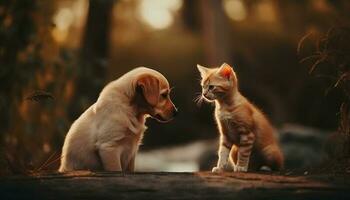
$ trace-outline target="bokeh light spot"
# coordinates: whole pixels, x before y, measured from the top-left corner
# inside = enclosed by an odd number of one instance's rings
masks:
[[[247,16],[247,14],[246,9],[244,3],[240,0],[224,0],[223,3],[223,5],[225,12],[228,16],[230,18],[235,21],[240,21],[244,20]]]
[[[139,14],[142,22],[143,22],[151,27],[155,29],[163,29],[167,28],[173,24],[174,20],[174,12],[175,12],[181,8],[182,4],[182,0],[140,0],[139,9]]]
[[[61,8],[63,9],[59,9],[56,15],[54,16],[53,21],[56,27],[52,30],[52,35],[54,39],[58,42],[63,42],[66,38],[67,37],[69,28],[72,24],[74,20],[74,16],[72,10],[67,8]]]

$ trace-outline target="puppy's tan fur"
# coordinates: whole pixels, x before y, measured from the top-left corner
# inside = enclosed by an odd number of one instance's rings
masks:
[[[102,91],[97,101],[82,114],[72,125],[66,137],[62,151],[61,164],[59,171],[63,172],[75,170],[96,170],[119,171],[134,171],[134,164],[136,154],[146,128],[145,123],[146,118],[150,116],[164,122],[171,120],[177,111],[169,96],[170,89],[168,81],[163,75],[156,71],[145,67],[140,67],[129,72],[118,79],[108,84]]]

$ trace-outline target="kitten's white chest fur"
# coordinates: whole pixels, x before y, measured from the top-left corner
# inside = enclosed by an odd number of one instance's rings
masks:
[[[219,126],[219,130],[221,133],[222,134],[227,135],[225,136],[231,135],[231,136],[235,134],[234,131],[233,122],[232,124],[235,114],[236,113],[228,111],[225,109],[216,108],[215,110],[215,114],[217,123]]]
[[[233,117],[234,113],[224,110],[222,110],[216,109],[216,116],[219,120],[223,120],[223,121],[227,120],[231,120]]]

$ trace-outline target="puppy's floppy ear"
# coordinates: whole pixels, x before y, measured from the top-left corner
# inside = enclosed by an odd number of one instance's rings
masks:
[[[160,92],[159,81],[156,77],[148,75],[143,75],[145,76],[141,76],[137,81],[137,87],[140,87],[142,91],[143,95],[146,100],[150,105],[155,106],[158,102]]]

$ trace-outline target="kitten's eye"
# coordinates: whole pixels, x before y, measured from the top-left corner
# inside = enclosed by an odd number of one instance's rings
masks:
[[[163,93],[161,94],[162,98],[167,98],[168,97],[168,93]]]
[[[214,89],[214,85],[209,85],[208,88],[210,90]]]

